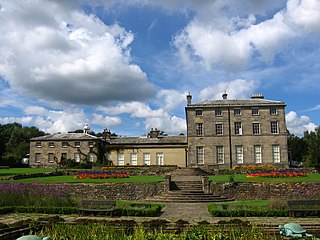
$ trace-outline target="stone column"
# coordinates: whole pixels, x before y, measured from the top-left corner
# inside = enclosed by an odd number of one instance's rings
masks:
[[[171,175],[167,174],[169,175],[165,175],[164,178],[164,192],[166,192],[170,191],[171,181]]]
[[[211,193],[210,188],[210,183],[208,177],[209,176],[203,176],[201,177],[202,181],[203,190],[205,194]]]

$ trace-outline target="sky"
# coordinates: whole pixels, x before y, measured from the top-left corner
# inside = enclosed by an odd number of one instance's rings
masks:
[[[94,132],[101,132],[106,128],[122,136],[137,136],[147,134],[151,128],[157,128],[170,135],[186,133],[185,110],[187,93],[191,93],[193,102],[217,99],[226,91],[229,99],[245,99],[256,93],[261,93],[268,99],[286,102],[286,120],[288,131],[300,137],[304,131],[313,131],[320,123],[320,23],[320,0],[174,0],[91,0],[0,0],[0,124],[18,122],[26,126],[35,126],[47,133],[65,132],[80,129],[87,123]]]

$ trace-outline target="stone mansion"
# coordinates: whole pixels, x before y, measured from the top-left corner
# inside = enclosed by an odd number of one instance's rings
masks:
[[[31,167],[45,167],[54,166],[62,159],[73,159],[77,162],[84,161],[96,162],[98,156],[97,152],[103,150],[103,154],[110,164],[117,165],[175,165],[182,167],[200,166],[222,168],[230,168],[240,165],[259,165],[263,164],[282,165],[287,165],[288,161],[287,146],[287,130],[285,120],[285,103],[278,101],[264,99],[264,95],[258,94],[252,95],[251,99],[238,100],[234,99],[228,99],[226,92],[220,100],[210,100],[196,103],[192,103],[192,96],[187,94],[187,105],[185,109],[187,129],[187,135],[169,136],[156,129],[151,129],[148,136],[130,137],[120,137],[112,135],[109,130],[104,130],[104,136],[100,138],[90,135],[87,126],[82,133],[53,134],[30,139],[30,156],[29,163]]]

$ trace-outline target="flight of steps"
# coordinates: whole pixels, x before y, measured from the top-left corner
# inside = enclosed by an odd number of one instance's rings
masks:
[[[171,173],[171,181],[170,190],[152,198],[147,200],[162,202],[183,202],[187,203],[204,202],[214,202],[231,201],[233,200],[221,196],[217,196],[210,193],[203,192],[202,177],[209,174],[203,170],[199,168],[182,168],[175,171]]]

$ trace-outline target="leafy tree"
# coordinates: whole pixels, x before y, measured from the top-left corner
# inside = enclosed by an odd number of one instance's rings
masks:
[[[320,167],[320,127],[317,127],[313,133],[313,131],[304,133],[304,141],[306,142],[307,148],[307,152],[305,156],[304,155],[304,160],[307,166],[313,166],[317,168],[318,170]]]
[[[37,128],[33,126],[31,127],[24,127],[19,123],[9,123],[11,124],[0,125],[0,156],[2,161],[13,163],[14,162],[18,162],[29,153],[29,139],[33,137],[43,136],[45,133],[41,131]]]
[[[299,161],[299,162],[303,161],[303,159],[307,152],[307,145],[304,139],[289,133],[288,138],[288,147],[289,161]]]

